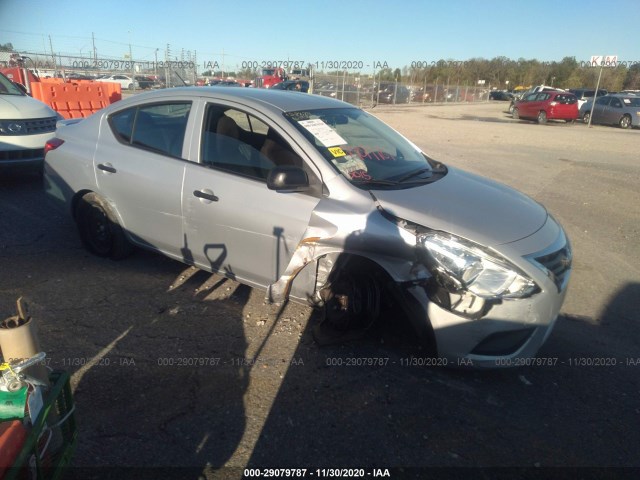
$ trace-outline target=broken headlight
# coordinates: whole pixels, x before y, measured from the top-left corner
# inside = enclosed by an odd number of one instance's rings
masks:
[[[420,255],[431,272],[437,279],[442,286],[452,293],[459,293],[467,291],[479,297],[487,299],[504,298],[523,298],[529,296],[538,291],[537,285],[522,271],[505,259],[494,252],[490,252],[476,244],[442,232],[431,232],[418,235],[417,239]]]

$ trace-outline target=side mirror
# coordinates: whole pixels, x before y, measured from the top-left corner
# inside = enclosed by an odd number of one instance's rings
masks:
[[[309,181],[307,173],[302,168],[294,166],[279,166],[271,169],[267,179],[267,186],[270,190],[283,191],[299,191],[309,187]]]

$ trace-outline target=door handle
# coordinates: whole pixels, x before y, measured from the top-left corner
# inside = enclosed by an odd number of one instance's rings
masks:
[[[205,192],[205,191],[196,190],[192,193],[195,197],[211,201],[217,202],[219,199],[217,196],[212,193]]]
[[[98,164],[98,169],[102,170],[109,173],[116,173],[117,170],[111,165],[109,164],[104,164],[100,163],[102,164]]]

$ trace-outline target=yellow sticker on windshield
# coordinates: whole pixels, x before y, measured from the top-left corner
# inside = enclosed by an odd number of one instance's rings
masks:
[[[333,156],[337,158],[337,157],[341,157],[346,155],[346,153],[339,147],[329,147],[328,149]]]

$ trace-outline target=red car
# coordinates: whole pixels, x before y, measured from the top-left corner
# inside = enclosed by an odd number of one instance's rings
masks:
[[[528,94],[522,99],[516,102],[512,114],[514,119],[522,118],[535,120],[542,125],[550,119],[557,119],[564,120],[569,123],[573,123],[578,117],[578,101],[576,96],[568,92],[562,91],[547,91]]]

